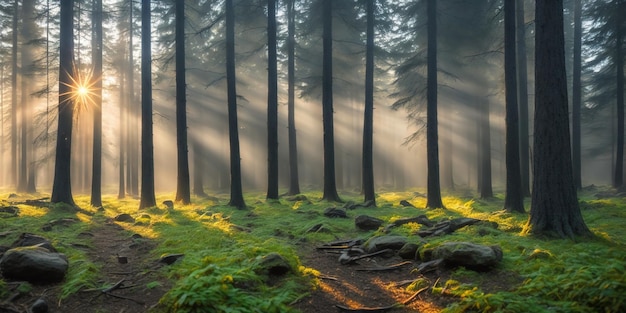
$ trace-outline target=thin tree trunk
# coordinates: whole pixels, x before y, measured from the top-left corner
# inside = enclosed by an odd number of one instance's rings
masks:
[[[288,124],[289,158],[289,195],[300,194],[299,180],[297,146],[297,140],[295,122],[295,13],[294,4],[295,0],[287,0],[288,28],[288,38],[287,42],[288,64]]]
[[[324,182],[323,199],[330,201],[341,201],[337,192],[336,181],[335,158],[334,135],[333,114],[332,73],[332,0],[323,0],[323,74],[322,83],[323,89],[322,93],[323,125],[324,166]]]
[[[194,166],[193,191],[194,195],[201,197],[207,197],[207,195],[204,191],[203,179],[203,175],[205,171],[204,160],[204,156],[202,153],[201,143],[196,139],[192,139],[193,149],[193,162]]]
[[[582,95],[581,72],[581,67],[582,63],[581,58],[582,34],[582,5],[581,0],[574,0],[574,36],[573,59],[573,72],[572,91],[573,95],[572,100],[572,155],[574,182],[576,189],[581,190],[582,188],[581,169],[581,115]]]
[[[624,152],[624,55],[622,26],[621,28],[622,19],[618,18],[615,18],[616,27],[615,32],[616,32],[615,49],[616,84],[617,130],[617,137],[616,154],[614,174],[614,188],[623,188],[623,174]],[[620,5],[620,2],[616,1],[616,6]],[[618,10],[617,7],[614,9]]]
[[[268,40],[268,107],[267,111],[268,141],[268,187],[266,199],[278,199],[278,120],[278,115],[277,111],[278,107],[278,97],[277,66],[276,37],[276,0],[267,0],[268,10],[268,22],[267,26]]]
[[[505,62],[506,116],[505,120],[506,124],[506,191],[504,207],[507,211],[514,212],[524,212],[523,196],[520,165],[519,142],[519,130],[518,117],[516,71],[515,28],[515,0],[504,0],[505,24],[505,29],[504,33],[505,41]]]
[[[141,147],[142,166],[141,177],[141,192],[139,208],[142,209],[156,206],[154,183],[154,163],[153,140],[152,107],[152,78],[151,65],[152,61],[151,52],[151,0],[142,0],[142,31],[141,54],[141,75],[142,87],[141,116],[142,120]]]
[[[427,127],[426,131],[427,145],[427,168],[428,172],[427,177],[427,208],[444,208],[441,197],[439,169],[438,125],[437,116],[437,89],[438,85],[437,74],[437,24],[436,15],[437,9],[436,4],[436,0],[427,0],[427,26],[428,38],[427,57],[428,61],[427,72]]]
[[[228,106],[229,135],[230,151],[230,169],[231,173],[230,192],[230,198],[229,205],[243,210],[246,206],[243,197],[239,140],[237,114],[237,101],[235,67],[235,36],[234,34],[235,20],[233,0],[225,0],[226,10],[226,62],[227,84]]]
[[[17,174],[18,169],[17,152],[17,96],[18,61],[18,28],[19,6],[19,0],[15,0],[14,4],[12,26],[12,51],[11,62],[12,66],[11,81],[11,153],[10,160],[11,164],[10,169],[11,183],[17,187],[18,183]]]
[[[516,15],[517,55],[517,77],[519,114],[520,148],[521,184],[524,196],[530,196],[530,159],[529,126],[528,99],[527,58],[526,43],[525,20],[524,0],[516,0]]]
[[[94,102],[93,115],[93,146],[91,196],[91,205],[94,207],[102,207],[102,113],[102,68],[103,64],[102,60],[103,44],[102,13],[102,0],[94,0],[93,15],[93,29],[94,35],[92,47],[93,54],[92,59],[94,68],[93,73],[93,78],[95,81],[93,84]]]
[[[364,120],[363,128],[362,161],[362,184],[365,202],[370,201],[376,206],[375,197],[374,170],[373,167],[373,122],[374,100],[374,26],[375,20],[374,13],[375,5],[374,0],[367,0],[367,28],[366,51],[365,95]]]
[[[119,75],[120,73],[119,84],[120,88],[119,93],[120,93],[119,106],[119,125],[120,129],[119,134],[119,168],[118,177],[119,181],[118,192],[118,199],[122,199],[126,197],[125,172],[125,158],[126,136],[126,124],[127,114],[125,108],[128,104],[124,102],[128,99],[125,93],[125,79],[123,66],[121,65]]]
[[[190,181],[188,151],[186,105],[186,96],[185,41],[184,24],[185,26],[185,1],[175,1],[176,27],[176,118],[177,140],[177,188],[175,200],[180,202],[185,205],[191,203],[190,196]]]
[[[492,181],[491,146],[491,139],[490,132],[491,134],[490,119],[490,104],[487,98],[481,106],[482,110],[480,120],[480,163],[481,176],[480,183],[480,193],[482,199],[491,198],[493,197]]]

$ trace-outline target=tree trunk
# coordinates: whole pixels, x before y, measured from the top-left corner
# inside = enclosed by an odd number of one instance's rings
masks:
[[[524,0],[516,0],[516,15],[517,55],[517,79],[519,108],[520,154],[521,180],[522,191],[524,196],[530,196],[530,161],[529,124],[528,101],[527,57],[526,44],[525,19]]]
[[[427,57],[428,61],[427,76],[427,127],[426,131],[427,145],[427,167],[428,171],[427,178],[427,208],[444,208],[441,197],[439,171],[438,132],[437,109],[437,89],[438,85],[437,74],[437,39],[436,0],[427,0],[427,26],[428,38]]]
[[[341,201],[337,192],[336,181],[334,135],[333,114],[333,98],[332,89],[333,85],[332,78],[332,0],[323,0],[323,74],[322,83],[323,89],[322,93],[323,123],[324,168],[324,182],[323,199],[329,201]]]
[[[126,196],[125,173],[125,163],[126,131],[126,125],[127,113],[125,113],[125,109],[127,97],[125,93],[125,82],[124,69],[123,62],[119,62],[122,64],[119,69],[119,89],[120,96],[119,103],[119,147],[118,156],[119,168],[118,177],[119,181],[118,190],[118,199],[122,199]]]
[[[230,198],[229,205],[244,210],[246,206],[243,197],[241,167],[237,113],[237,98],[236,87],[235,64],[235,38],[234,33],[235,21],[233,0],[225,0],[226,12],[226,65],[227,85],[228,107],[229,134],[230,152]]]
[[[71,178],[70,173],[73,109],[74,103],[70,96],[71,88],[71,78],[74,74],[72,64],[74,56],[73,7],[73,0],[61,0],[60,5],[60,24],[59,55],[59,88],[58,121],[55,161],[55,171],[52,189],[51,202],[56,203],[65,203],[70,205],[74,205],[71,188]]]
[[[563,0],[537,1],[536,14],[535,72],[536,92],[535,99],[536,107],[534,120],[533,189],[530,214],[525,232],[538,235],[554,235],[561,237],[587,236],[591,235],[582,217],[573,180],[570,143],[567,90],[565,67],[563,25]]]
[[[617,130],[617,136],[616,153],[614,175],[614,187],[619,189],[623,187],[623,173],[624,151],[624,61],[623,38],[623,31],[621,25],[623,20],[620,18],[615,18],[616,27],[615,32],[615,56],[616,78],[616,86]],[[620,2],[615,1],[616,6],[620,6]],[[617,11],[620,8],[616,7]]]
[[[504,207],[508,212],[524,212],[523,196],[520,165],[519,142],[519,130],[518,117],[516,71],[515,24],[515,0],[504,0],[505,28],[504,34],[505,40],[505,57],[504,64],[505,68],[506,110],[506,191]]]
[[[203,179],[203,175],[205,171],[204,161],[205,163],[204,157],[205,157],[202,153],[201,143],[196,139],[192,139],[193,151],[193,168],[194,166],[193,191],[194,195],[201,197],[206,197],[207,195],[204,191]]]
[[[139,196],[139,153],[138,128],[141,124],[136,122],[139,120],[139,107],[138,102],[135,96],[135,80],[134,75],[135,69],[133,36],[134,38],[134,24],[133,20],[134,2],[131,0],[129,3],[129,62],[127,78],[128,92],[127,139],[128,148],[127,151],[127,189],[132,196]]]
[[[93,145],[92,172],[91,195],[91,205],[94,207],[102,207],[102,193],[101,189],[102,181],[102,70],[103,62],[102,58],[103,46],[102,11],[102,0],[94,0],[92,23],[93,27],[93,39],[92,49],[93,53],[92,60],[94,68],[93,73],[93,78],[95,81],[93,84],[94,101],[93,114]]]
[[[141,66],[142,98],[141,105],[142,109],[141,114],[142,125],[141,130],[141,154],[142,160],[141,165],[142,169],[141,174],[141,192],[139,208],[142,209],[156,206],[154,183],[154,163],[153,140],[152,107],[152,90],[151,67],[152,60],[151,55],[151,11],[150,0],[142,0],[142,17]]]
[[[190,196],[190,181],[188,151],[186,105],[186,84],[185,53],[185,35],[184,31],[185,19],[185,1],[175,1],[175,20],[176,28],[175,32],[176,42],[176,116],[177,144],[177,188],[175,200],[180,202],[185,205],[191,203]]]
[[[492,180],[491,147],[491,139],[490,134],[491,130],[490,125],[490,104],[488,98],[480,106],[482,109],[480,115],[480,144],[481,148],[480,157],[481,162],[480,166],[481,174],[480,187],[481,199],[493,198]]]
[[[574,0],[574,36],[573,59],[573,72],[572,91],[573,95],[572,100],[572,156],[573,168],[574,184],[577,190],[582,190],[581,167],[581,117],[582,95],[581,72],[582,61],[581,58],[582,34],[582,5],[581,0]]]
[[[11,183],[17,187],[18,183],[17,174],[18,167],[17,154],[17,108],[17,89],[18,67],[18,28],[19,6],[19,1],[15,0],[14,4],[12,24],[12,37],[11,76],[11,150],[10,163],[11,161],[10,171]]]
[[[35,39],[35,9],[33,0],[24,0],[22,3],[21,17],[22,21],[21,28],[22,41],[20,57],[21,59],[21,110],[20,114],[21,120],[20,131],[21,129],[20,142],[20,161],[18,185],[17,192],[29,192],[28,188],[29,182],[29,161],[34,162],[34,160],[30,154],[31,137],[32,131],[32,123],[28,123],[32,119],[31,112],[31,105],[32,97],[31,95],[34,66],[33,48],[30,43]]]
[[[367,0],[367,28],[366,51],[365,93],[364,122],[363,126],[362,163],[362,184],[365,202],[370,201],[375,205],[375,191],[373,161],[373,122],[374,100],[374,27],[375,19],[374,15],[375,5],[375,0]]]
[[[295,0],[287,0],[288,27],[287,51],[288,55],[288,123],[289,167],[290,171],[289,178],[289,190],[288,194],[293,195],[300,193],[299,180],[297,146],[297,140],[295,122],[295,13],[294,4]]]
[[[267,24],[268,46],[268,107],[267,111],[268,143],[268,185],[266,199],[278,199],[278,120],[278,97],[277,66],[276,37],[276,0],[267,0],[268,10],[268,20]]]

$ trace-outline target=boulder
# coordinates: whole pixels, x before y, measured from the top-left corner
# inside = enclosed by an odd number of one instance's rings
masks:
[[[333,207],[329,207],[324,210],[324,215],[328,217],[335,218],[347,218],[347,215],[345,210],[339,208]]]
[[[366,253],[371,253],[387,249],[398,250],[402,248],[407,242],[407,238],[403,236],[388,235],[390,236],[379,236],[371,238],[362,246]]]
[[[16,280],[24,280],[33,283],[38,283],[57,282],[63,279],[68,269],[69,264],[65,255],[60,253],[52,252],[45,248],[38,246],[32,246],[28,247],[20,247],[11,249],[5,252],[0,261],[0,270],[5,278]]]
[[[398,251],[398,255],[402,258],[404,259],[413,260],[418,259],[419,255],[418,256],[417,252],[419,248],[419,245],[415,243],[407,243]]]
[[[468,242],[447,242],[440,245],[433,250],[432,255],[432,259],[443,259],[445,264],[448,266],[462,266],[470,269],[481,270],[486,270],[496,265],[501,261],[503,256],[501,248],[498,246],[488,246],[476,244]]]
[[[118,214],[118,215],[114,217],[114,220],[119,222],[123,222],[134,223],[135,221],[135,220],[131,215],[126,213],[121,213],[123,214]]]
[[[48,304],[45,299],[41,298],[39,298],[31,305],[30,312],[33,313],[45,313],[49,312],[49,308]]]
[[[56,252],[56,250],[49,241],[45,238],[41,236],[29,233],[22,233],[17,240],[12,243],[11,248],[23,247],[34,246],[39,246],[46,249],[51,252]]]
[[[373,217],[366,215],[360,215],[355,218],[355,226],[359,229],[368,231],[371,230],[376,230],[382,225],[384,221],[378,218]]]
[[[284,257],[277,253],[271,253],[260,258],[260,260],[256,272],[266,275],[273,276],[282,276],[293,270],[288,262]]]

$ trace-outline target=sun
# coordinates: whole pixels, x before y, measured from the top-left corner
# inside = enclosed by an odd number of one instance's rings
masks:
[[[81,110],[86,110],[97,105],[96,98],[100,96],[96,92],[95,86],[100,77],[94,77],[92,68],[85,71],[82,71],[73,66],[73,75],[70,75],[70,84],[65,84],[70,90],[65,94],[69,96],[69,100],[73,102],[74,108],[79,114]]]

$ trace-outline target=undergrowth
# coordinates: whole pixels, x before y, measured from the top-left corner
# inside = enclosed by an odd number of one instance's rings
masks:
[[[428,239],[427,245],[432,246],[448,241],[468,241],[480,244],[501,246],[505,259],[493,272],[479,273],[461,268],[453,271],[449,279],[429,291],[454,297],[457,301],[447,308],[446,312],[615,312],[626,311],[623,296],[626,292],[626,231],[623,226],[626,221],[626,200],[622,198],[595,199],[592,191],[580,194],[583,217],[597,238],[577,240],[547,240],[521,235],[521,231],[528,218],[527,214],[514,214],[504,211],[502,196],[485,200],[464,195],[449,195],[443,198],[446,209],[424,210],[425,200],[418,192],[382,192],[377,197],[378,208],[359,208],[348,212],[349,219],[329,219],[323,216],[325,207],[342,205],[319,200],[322,194],[312,192],[306,193],[306,199],[291,201],[284,197],[277,201],[267,201],[262,193],[246,194],[247,210],[238,210],[227,206],[228,195],[219,195],[214,199],[193,198],[193,204],[169,209],[163,205],[139,212],[136,199],[119,200],[110,195],[103,198],[105,210],[101,212],[89,207],[87,197],[77,197],[77,204],[87,212],[75,212],[62,208],[40,208],[21,205],[19,218],[0,218],[0,228],[4,231],[28,231],[41,234],[41,226],[53,219],[72,217],[83,222],[42,235],[50,238],[60,251],[67,254],[71,265],[60,297],[65,297],[84,288],[95,288],[99,267],[91,262],[82,251],[66,242],[90,244],[78,234],[119,213],[128,213],[139,219],[142,223],[120,225],[129,231],[155,240],[159,246],[151,253],[157,258],[166,254],[183,253],[186,257],[161,271],[174,284],[161,301],[161,306],[167,312],[290,312],[290,304],[316,285],[318,272],[301,264],[299,254],[303,253],[303,247],[340,238],[366,238],[383,234],[379,231],[361,232],[354,228],[354,216],[364,214],[377,217],[387,222],[423,214],[434,220],[469,217],[492,222],[463,228],[449,235]],[[259,259],[272,252],[280,253],[294,269],[283,280],[270,280],[257,270]],[[417,242],[422,240],[415,234],[422,226],[411,223],[391,229],[392,234],[409,236],[410,240]],[[362,196],[355,194],[342,194],[343,200],[359,203]],[[0,245],[9,245],[14,238],[0,236]],[[414,290],[424,287],[425,281],[416,281],[409,289]],[[173,198],[172,194],[160,194],[157,203]],[[496,288],[484,289],[490,280],[500,282]],[[406,200],[418,208],[398,205],[401,200]],[[0,295],[7,290],[0,279]],[[157,286],[159,282],[150,282],[146,288]],[[311,231],[320,225],[322,230]]]

